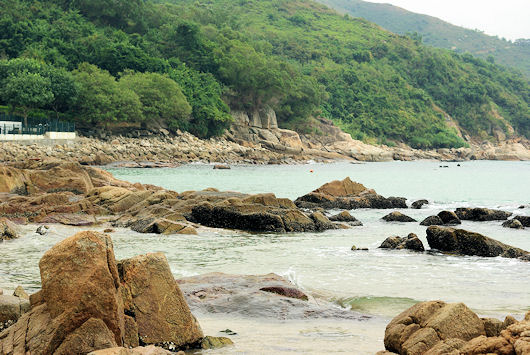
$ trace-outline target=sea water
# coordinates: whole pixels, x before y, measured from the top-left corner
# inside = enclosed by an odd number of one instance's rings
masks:
[[[196,314],[205,332],[210,335],[221,336],[220,330],[228,328],[239,334],[231,337],[236,346],[212,351],[217,354],[325,353],[371,354],[383,349],[384,327],[395,316],[418,301],[439,300],[450,302],[463,302],[481,316],[502,318],[510,314],[520,319],[530,307],[530,263],[512,259],[451,256],[438,253],[382,250],[377,248],[384,239],[393,235],[405,236],[416,232],[428,250],[424,227],[416,223],[390,223],[380,220],[389,210],[362,210],[349,211],[365,226],[317,233],[252,234],[240,232],[206,229],[197,236],[139,234],[126,229],[117,229],[112,235],[117,259],[148,252],[165,252],[175,277],[185,277],[214,271],[237,274],[264,274],[272,272],[284,276],[313,297],[316,302],[326,302],[370,316],[357,320],[293,320],[251,319],[223,314]],[[431,203],[420,210],[400,210],[419,221],[444,209],[453,210],[458,207],[483,207],[496,208],[522,215],[530,215],[530,162],[498,162],[484,161],[453,163],[418,161],[356,164],[346,163],[273,166],[233,166],[231,170],[213,170],[211,165],[189,165],[168,169],[108,169],[119,179],[157,185],[180,192],[210,187],[248,193],[273,192],[278,196],[294,199],[329,181],[348,177],[386,196],[402,196],[408,198],[408,203],[423,197]],[[32,292],[40,288],[38,262],[44,252],[59,241],[80,229],[54,225],[47,236],[36,235],[34,226],[25,226],[23,238],[0,244],[0,289],[9,290],[21,285]],[[530,229],[516,230],[501,227],[502,221],[484,222],[463,221],[461,228],[477,232],[522,249],[530,250]],[[369,248],[369,251],[351,251],[352,245]]]

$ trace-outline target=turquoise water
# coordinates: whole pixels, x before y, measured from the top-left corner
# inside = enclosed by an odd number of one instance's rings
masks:
[[[317,233],[274,234],[255,234],[207,229],[201,230],[198,236],[163,236],[137,233],[119,228],[112,234],[116,256],[122,258],[148,252],[162,251],[166,254],[176,278],[216,271],[240,274],[264,274],[272,272],[285,276],[321,302],[329,302],[372,316],[368,321],[313,320],[309,321],[282,321],[237,318],[221,315],[197,314],[199,321],[208,334],[216,335],[219,330],[229,328],[239,333],[234,339],[237,345],[214,353],[309,353],[338,352],[358,354],[371,354],[383,349],[384,328],[391,318],[418,301],[441,299],[448,302],[463,302],[482,316],[503,317],[509,313],[519,318],[530,308],[530,264],[511,259],[448,256],[436,254],[376,249],[387,236],[416,233],[427,247],[425,228],[416,223],[388,223],[380,220],[389,210],[353,210],[352,214],[365,224],[361,227]],[[252,193],[273,192],[282,197],[296,198],[333,179],[342,179],[348,176],[385,196],[403,196],[410,199],[427,198],[432,204],[421,210],[402,210],[418,220],[442,210],[465,206],[481,206],[504,209],[518,214],[529,215],[530,208],[517,208],[530,203],[530,162],[479,162],[445,163],[449,168],[440,168],[438,162],[392,162],[388,163],[270,166],[235,166],[230,170],[214,170],[208,165],[189,165],[173,169],[108,169],[118,178],[134,182],[155,184],[181,192],[209,187]],[[0,287],[9,290],[20,284],[32,291],[39,288],[38,261],[44,252],[57,242],[79,230],[71,227],[53,226],[48,237],[34,234],[35,226],[25,226],[25,237],[0,244]],[[500,222],[463,222],[462,228],[475,231],[530,251],[530,229],[516,230],[502,228]],[[368,252],[350,251],[352,245],[369,248]]]
[[[358,164],[342,163],[330,164],[233,166],[231,170],[214,170],[211,165],[186,165],[178,168],[158,169],[107,169],[118,178],[134,182],[149,183],[177,191],[195,190],[211,187],[248,193],[273,192],[280,197],[296,198],[331,180],[342,179],[348,176],[353,180],[364,184],[385,196],[403,196],[409,198],[424,198],[445,203],[458,202],[493,205],[515,203],[530,203],[530,162],[478,161],[455,163],[443,163],[428,161],[417,161],[413,162],[391,162]],[[442,163],[449,168],[441,168]]]

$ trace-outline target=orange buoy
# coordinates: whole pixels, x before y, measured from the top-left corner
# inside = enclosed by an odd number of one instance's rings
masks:
[[[315,171],[312,169],[311,168],[310,173],[313,173]]]

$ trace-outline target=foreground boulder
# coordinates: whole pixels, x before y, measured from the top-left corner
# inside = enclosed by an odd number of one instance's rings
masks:
[[[530,353],[530,312],[528,312],[523,320],[519,322],[509,315],[504,322],[494,319],[480,319],[462,303],[454,304],[449,304],[439,301],[432,301],[419,303],[408,309],[393,319],[386,328],[384,341],[387,351],[377,352],[381,355],[399,354],[408,355],[438,355],[442,354],[451,355],[483,355],[487,354],[508,355],[525,355]],[[496,323],[495,330],[490,329],[491,323]]]
[[[120,280],[110,237],[104,234],[93,232],[82,232],[64,240],[45,253],[40,262],[42,290],[30,297],[32,309],[20,317],[14,325],[0,333],[0,353],[10,354],[29,353],[34,355],[45,354],[85,354],[92,351],[120,346],[138,346],[145,324],[142,319],[151,317],[157,320],[157,325],[151,325],[151,331],[156,331],[160,342],[171,342],[180,339],[177,349],[200,344],[202,332],[190,312],[170,273],[168,278],[169,266],[163,257],[157,256],[157,262],[134,263],[137,259],[122,264],[131,265],[134,275],[126,272],[124,279]],[[175,337],[174,327],[184,330]],[[139,260],[151,260],[151,256],[143,256]],[[133,303],[127,295],[137,295]],[[144,297],[150,297],[150,304],[145,304]],[[162,311],[168,318],[158,316]]]
[[[144,344],[156,344],[164,342],[171,342],[178,348],[190,344],[194,344],[202,340],[203,336],[200,326],[191,313],[182,293],[173,277],[166,258],[161,252],[134,257],[120,262],[118,266],[123,287],[125,313],[134,318],[136,322],[140,341]]]
[[[362,208],[388,209],[395,208],[407,208],[406,199],[401,197],[392,197],[386,198],[377,194],[374,190],[366,188],[364,185],[354,182],[348,177],[341,181],[336,180],[325,184],[319,188],[295,200],[295,204],[301,208],[307,208],[311,209],[319,207],[327,209],[344,209],[348,210]]]
[[[411,233],[406,237],[393,236],[388,238],[381,244],[379,248],[388,249],[405,249],[423,252],[425,250],[423,244],[419,238],[413,233]]]
[[[512,213],[499,210],[495,210],[486,208],[457,208],[455,213],[460,220],[483,221],[503,220],[507,220],[512,214]]]
[[[427,239],[430,247],[441,251],[451,253],[463,255],[474,255],[486,257],[493,257],[500,256],[510,258],[521,258],[529,253],[523,250],[500,242],[491,238],[482,235],[478,233],[471,232],[461,229],[448,228],[448,227],[431,226],[427,228]]]
[[[395,211],[381,218],[384,220],[388,222],[416,222],[416,220],[400,212],[396,211]]]
[[[458,339],[464,342],[485,334],[484,325],[480,318],[462,303],[452,304],[447,304],[441,301],[420,302],[397,316],[387,325],[385,332],[384,343],[387,350],[400,354],[415,355],[424,354],[442,340],[451,339]]]

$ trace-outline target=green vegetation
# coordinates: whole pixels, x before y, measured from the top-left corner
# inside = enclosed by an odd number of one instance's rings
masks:
[[[530,39],[519,39],[513,42],[493,36],[486,35],[482,32],[453,25],[437,18],[408,11],[390,4],[376,3],[360,0],[316,0],[337,10],[355,17],[360,17],[375,23],[392,32],[404,35],[419,36],[425,44],[440,48],[450,49],[460,53],[470,53],[480,58],[518,69],[530,79]]]
[[[221,135],[231,122],[228,108],[249,111],[269,106],[276,110],[280,126],[308,133],[315,129],[312,117],[319,115],[330,118],[356,138],[371,142],[387,143],[404,142],[419,148],[463,146],[464,142],[446,122],[449,114],[467,134],[487,139],[495,129],[509,130],[511,125],[520,134],[530,137],[529,84],[520,74],[468,55],[423,46],[418,39],[391,34],[364,20],[341,16],[323,6],[308,0],[175,0],[145,1],[105,0],[87,1],[42,0],[7,0],[0,3],[0,59],[0,104],[49,111],[63,119],[76,120],[79,126],[105,125],[114,120],[148,125],[156,123],[172,130],[185,129],[200,137]],[[22,89],[25,97],[17,96]]]

